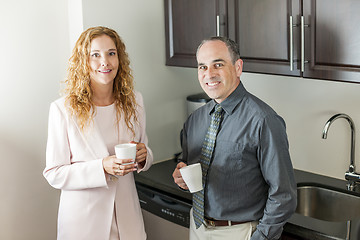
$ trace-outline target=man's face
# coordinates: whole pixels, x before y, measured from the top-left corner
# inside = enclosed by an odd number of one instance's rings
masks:
[[[226,99],[236,88],[240,82],[240,76],[242,72],[242,60],[238,59],[233,65],[231,56],[225,43],[218,40],[210,41],[203,44],[199,50],[197,54],[198,70],[198,78],[201,86],[208,96],[213,99],[218,103],[220,103]]]

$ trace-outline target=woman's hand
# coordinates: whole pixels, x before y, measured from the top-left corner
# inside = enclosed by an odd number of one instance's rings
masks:
[[[136,141],[131,141],[130,143],[138,144],[137,145],[136,149],[137,149],[135,162],[139,165],[140,168],[143,168],[146,162],[147,156],[147,151],[146,147],[144,143],[134,142]]]
[[[105,157],[103,160],[103,167],[106,173],[113,175],[123,176],[129,173],[137,170],[137,163],[133,163],[133,160],[131,159],[117,159],[115,155],[113,155],[111,156]]]

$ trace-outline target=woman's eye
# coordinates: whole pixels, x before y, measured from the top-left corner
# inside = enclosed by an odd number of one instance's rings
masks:
[[[116,54],[116,52],[110,52],[109,55],[111,56],[115,56]]]
[[[97,57],[101,56],[97,53],[94,53],[90,55],[93,57]]]

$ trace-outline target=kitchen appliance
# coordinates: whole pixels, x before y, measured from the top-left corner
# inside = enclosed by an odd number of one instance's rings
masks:
[[[187,114],[188,116],[194,111],[198,108],[204,105],[209,101],[211,100],[207,95],[206,93],[198,93],[200,94],[196,94],[187,96]]]
[[[147,231],[148,240],[185,240],[189,238],[189,223],[190,217],[189,213],[192,206],[192,196],[189,192],[181,190],[173,181],[172,174],[177,164],[177,159],[175,158],[164,161],[155,163],[149,170],[135,175],[135,181],[140,203],[142,208],[146,233]]]

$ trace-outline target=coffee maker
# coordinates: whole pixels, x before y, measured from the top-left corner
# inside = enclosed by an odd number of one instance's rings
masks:
[[[194,111],[200,107],[204,105],[209,101],[212,99],[208,97],[206,93],[202,92],[204,93],[200,93],[192,95],[187,96],[186,100],[187,104],[187,116],[188,116]],[[179,157],[181,159],[182,155],[181,157],[182,152],[181,152],[174,154],[174,160],[177,161]],[[180,142],[182,145],[182,131],[184,130],[181,130],[180,135]]]
[[[186,101],[187,99],[187,116],[188,116],[194,111],[198,108],[204,105],[209,101],[211,100],[207,95],[206,93],[198,93],[200,94],[196,94],[187,96]]]

